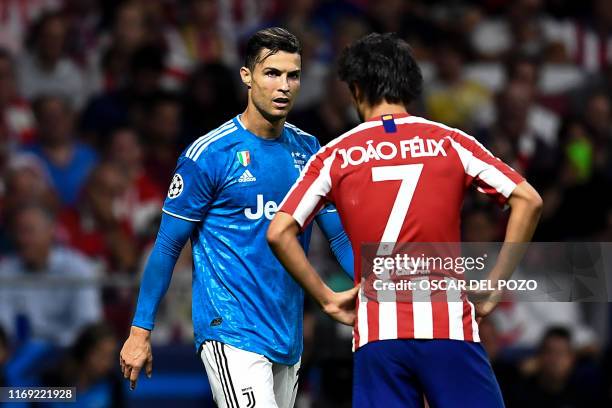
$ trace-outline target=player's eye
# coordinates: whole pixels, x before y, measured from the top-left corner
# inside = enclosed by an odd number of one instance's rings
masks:
[[[266,76],[271,77],[278,77],[279,75],[280,74],[276,71],[267,71],[265,74]]]
[[[294,79],[299,79],[300,75],[300,73],[298,72],[292,72],[288,74],[289,78]]]

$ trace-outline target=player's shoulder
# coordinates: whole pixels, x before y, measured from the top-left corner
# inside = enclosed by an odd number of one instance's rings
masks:
[[[184,151],[180,158],[189,159],[197,163],[202,160],[205,156],[221,151],[229,144],[235,141],[237,135],[241,128],[236,122],[234,117],[218,127],[208,132],[191,143]]]
[[[303,143],[310,147],[315,152],[320,148],[320,144],[317,138],[313,135],[307,132],[288,122],[285,122],[284,125],[285,131],[291,135],[299,143]]]

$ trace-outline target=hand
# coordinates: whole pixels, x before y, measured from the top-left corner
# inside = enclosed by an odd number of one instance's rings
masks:
[[[125,342],[120,353],[120,362],[121,368],[124,378],[129,379],[131,390],[135,389],[138,376],[144,365],[146,374],[150,378],[152,374],[152,366],[153,360],[150,339],[150,331],[138,327],[132,326],[129,337]]]
[[[501,299],[503,292],[502,290],[492,290],[488,291],[479,291],[470,293],[470,298],[474,298],[473,300],[475,308],[476,321],[479,325],[481,320],[492,312],[495,308]]]
[[[337,293],[335,291],[323,306],[323,311],[335,320],[346,325],[353,326],[355,321],[356,315],[355,309],[356,303],[356,298],[359,290],[359,286],[356,286],[349,290]]]

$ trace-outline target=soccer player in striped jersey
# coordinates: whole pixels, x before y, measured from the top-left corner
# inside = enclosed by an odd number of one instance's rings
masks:
[[[333,202],[337,208],[355,253],[355,284],[361,284],[361,293],[356,301],[354,386],[353,407],[422,407],[424,395],[432,407],[503,407],[502,396],[484,350],[479,341],[477,319],[491,312],[499,300],[499,292],[493,291],[475,305],[468,300],[465,293],[446,292],[443,299],[434,301],[432,293],[416,290],[406,296],[385,299],[380,292],[363,296],[370,281],[364,270],[359,270],[364,243],[389,243],[398,247],[407,243],[460,243],[460,212],[466,188],[471,185],[511,208],[502,252],[516,254],[509,243],[521,243],[530,241],[538,220],[542,203],[540,196],[518,173],[495,157],[472,137],[459,130],[409,114],[406,107],[421,92],[422,76],[407,43],[390,34],[370,34],[346,48],[340,58],[339,75],[348,84],[363,123],[324,146],[310,161],[284,201],[269,228],[268,239],[273,251],[289,272],[326,311],[337,295],[322,282],[304,255],[295,238],[323,204]],[[516,257],[500,257],[492,270],[502,279],[509,277],[515,267]],[[350,324],[354,316],[346,314],[335,318]],[[389,249],[380,244],[376,253],[388,253]]]
[[[130,334],[120,354],[123,373],[134,388],[142,367],[150,375],[152,368],[150,337],[157,308],[168,286],[176,260],[187,239],[191,239],[193,255],[193,295],[192,312],[196,347],[205,367],[215,400],[219,407],[292,407],[295,399],[302,346],[303,292],[273,255],[265,239],[267,228],[280,203],[308,160],[320,147],[316,138],[284,121],[300,88],[301,48],[297,38],[284,29],[270,28],[258,32],[248,41],[245,65],[240,71],[242,80],[248,89],[248,103],[245,111],[193,142],[181,155],[164,204],[161,224],[155,245],[143,275],[138,302]],[[352,276],[352,250],[334,208],[326,207],[316,215],[318,224],[330,241],[334,253],[347,273]],[[353,309],[354,289],[337,298],[337,310]],[[307,229],[298,237],[303,249],[307,250],[311,231]]]

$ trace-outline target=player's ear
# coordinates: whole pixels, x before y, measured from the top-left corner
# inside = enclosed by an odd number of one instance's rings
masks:
[[[249,68],[243,66],[243,67],[240,68],[240,74],[242,82],[250,89],[251,87],[251,83],[252,77],[251,72]]]
[[[352,83],[350,86],[350,90],[353,97],[357,105],[358,104],[361,102],[362,92],[358,85],[356,83]]]

